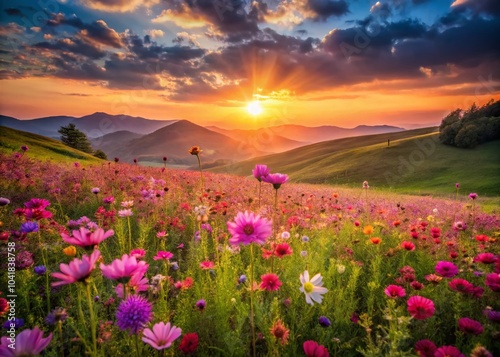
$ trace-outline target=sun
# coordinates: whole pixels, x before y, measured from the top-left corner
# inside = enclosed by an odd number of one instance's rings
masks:
[[[251,101],[253,102],[249,102],[247,106],[247,110],[250,114],[255,116],[261,114],[263,110],[261,106],[259,101]]]

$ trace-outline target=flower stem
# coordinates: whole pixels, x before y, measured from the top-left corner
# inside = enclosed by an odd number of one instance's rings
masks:
[[[130,217],[127,217],[128,231],[128,239],[129,251],[131,251],[132,247],[132,243],[131,230]]]
[[[201,161],[199,157],[199,155],[196,155],[198,161],[200,172],[201,178],[202,192],[202,196],[204,192],[204,181],[202,168]]]
[[[92,340],[93,351],[93,355],[97,357],[97,349],[96,332],[96,328],[94,311],[93,304],[91,296],[90,288],[90,284],[86,282],[86,291],[87,299],[89,310]]]
[[[255,333],[254,312],[254,304],[253,300],[254,288],[254,281],[253,250],[253,244],[250,244],[250,319],[252,335],[252,342],[253,356],[256,357],[256,344]]]
[[[260,209],[261,201],[261,193],[262,181],[259,181],[259,198],[258,203]]]

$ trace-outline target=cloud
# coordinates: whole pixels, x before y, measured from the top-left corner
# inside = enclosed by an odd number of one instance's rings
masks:
[[[148,8],[158,4],[161,0],[80,0],[81,3],[89,8],[109,12],[130,12],[142,6]]]
[[[452,3],[451,8],[457,11],[470,10],[475,13],[483,13],[493,15],[500,15],[500,2],[497,0],[456,0]]]
[[[159,29],[152,29],[148,31],[147,32],[151,39],[152,38],[156,38],[163,37],[165,33],[164,32],[163,30]]]
[[[347,2],[343,0],[307,0],[306,4],[306,8],[310,10],[315,14],[313,18],[317,20],[325,20],[331,16],[335,16],[339,17],[345,15],[349,12],[349,7]]]

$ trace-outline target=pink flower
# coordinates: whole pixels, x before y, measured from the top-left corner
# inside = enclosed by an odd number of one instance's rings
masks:
[[[485,283],[492,291],[496,292],[500,292],[500,274],[495,273],[491,273],[486,276],[486,279]]]
[[[415,245],[411,242],[407,241],[403,241],[401,244],[401,247],[406,250],[411,251],[413,251],[415,249]]]
[[[131,256],[135,257],[137,259],[144,258],[146,253],[146,251],[144,249],[140,248],[136,249],[131,250],[130,255]]]
[[[170,322],[165,323],[161,322],[154,325],[152,329],[146,328],[143,332],[143,336],[142,341],[148,344],[157,350],[162,350],[168,348],[172,345],[173,341],[180,337],[182,332],[181,328],[171,325]]]
[[[214,264],[213,262],[209,261],[204,261],[200,263],[200,267],[204,270],[206,270],[213,269],[215,265]]]
[[[458,323],[460,331],[471,334],[478,335],[482,333],[483,331],[483,327],[480,322],[477,321],[466,317],[459,319]]]
[[[140,274],[134,274],[131,278],[127,284],[128,288],[132,291],[136,293],[147,291],[149,286],[149,282],[147,278],[144,277],[144,273]],[[123,283],[119,283],[115,289],[115,292],[119,298],[123,299],[124,297]]]
[[[458,268],[452,262],[444,261],[439,261],[435,268],[436,273],[443,277],[448,278],[454,277],[454,276],[458,274]]]
[[[172,258],[173,257],[173,253],[166,251],[158,251],[156,256],[153,257],[154,260],[168,260]]]
[[[282,258],[287,255],[291,255],[293,252],[293,251],[288,243],[281,243],[277,245],[276,246],[274,250],[274,255],[275,255],[280,258]]]
[[[434,304],[432,300],[416,295],[418,296],[412,296],[407,302],[407,307],[409,312],[414,319],[421,320],[426,319],[432,317],[435,311]]]
[[[452,346],[442,346],[435,351],[434,357],[465,357],[465,355],[460,352],[456,347]]]
[[[268,291],[272,291],[279,290],[279,289],[282,284],[282,283],[279,279],[278,275],[274,274],[265,274],[261,276],[261,280],[260,288]]]
[[[239,212],[235,218],[234,222],[228,222],[227,224],[229,233],[233,236],[229,240],[229,244],[235,245],[242,244],[247,245],[254,242],[258,244],[264,244],[271,234],[272,230],[272,223],[265,218],[261,218],[260,215],[256,215],[251,212],[246,211],[243,213]]]
[[[451,289],[458,292],[466,294],[472,294],[474,287],[471,283],[464,279],[457,278],[450,281],[448,285],[449,285],[450,289]]]
[[[319,345],[317,342],[310,340],[304,342],[303,346],[304,352],[307,357],[329,357],[329,352],[323,345]]]
[[[90,257],[86,255],[83,255],[82,260],[76,258],[72,260],[69,264],[65,264],[61,263],[60,268],[61,272],[52,273],[51,276],[57,279],[61,280],[53,283],[52,282],[52,286],[56,286],[70,284],[76,282],[82,282],[86,280],[90,275],[94,268],[95,263],[100,258],[100,253],[98,250],[94,250]]]
[[[262,182],[262,178],[266,176],[270,173],[270,169],[265,165],[259,164],[255,166],[255,167],[252,171],[253,176],[260,182],[261,180]]]
[[[267,183],[271,183],[276,190],[280,188],[280,186],[288,181],[288,175],[279,173],[274,173],[276,174],[269,174],[260,178],[265,182]]]
[[[389,285],[384,291],[384,292],[388,297],[393,298],[404,297],[406,294],[404,288],[401,287],[397,285]]]
[[[93,232],[82,226],[79,230],[72,230],[72,236],[68,236],[66,233],[61,233],[62,239],[66,242],[70,244],[82,247],[88,247],[97,245],[114,234],[114,230],[109,230],[105,232],[102,228],[98,228]]]
[[[121,259],[116,259],[109,265],[100,264],[100,268],[104,276],[109,279],[116,280],[120,280],[121,283],[126,282],[135,274],[144,274],[147,270],[149,265],[146,262],[142,261],[137,262],[137,260],[134,256],[130,256],[126,254],[124,254]]]
[[[482,254],[478,254],[474,259],[474,262],[477,262],[485,264],[491,264],[495,263],[497,259],[495,255],[492,253],[480,253]]]
[[[12,343],[9,338],[5,336],[1,337],[0,348],[0,355],[6,357],[29,356],[34,356],[38,355],[50,344],[52,337],[52,332],[47,337],[43,338],[43,331],[41,331],[37,325],[33,329],[26,329],[16,335],[15,340],[15,350],[9,347]]]

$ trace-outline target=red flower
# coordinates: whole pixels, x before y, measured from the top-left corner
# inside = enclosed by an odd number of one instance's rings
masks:
[[[8,300],[4,299],[5,298],[0,298],[0,316],[4,316],[9,310],[9,307]]]
[[[279,289],[282,284],[283,283],[279,281],[279,279],[278,275],[274,274],[265,274],[261,276],[262,282],[261,280],[260,288],[269,291],[274,291]]]
[[[495,263],[497,258],[496,257],[493,253],[480,253],[482,254],[478,254],[474,259],[474,262],[477,262],[485,264],[491,264]]]
[[[441,236],[441,232],[440,228],[434,227],[430,229],[430,233],[433,239],[434,238],[439,238]]]
[[[197,348],[199,343],[199,339],[197,334],[195,333],[188,333],[184,335],[178,348],[181,351],[185,354],[191,354],[195,352]]]
[[[291,255],[293,252],[293,251],[289,245],[288,243],[279,243],[275,248],[274,253],[277,257],[282,258],[287,255]]]
[[[316,341],[309,340],[305,342],[304,341],[303,348],[306,356],[309,357],[329,357],[329,352],[323,345],[319,345]]]
[[[407,302],[408,310],[412,317],[418,320],[426,319],[432,317],[435,311],[434,304],[432,300],[416,295],[418,296],[412,296]]]
[[[406,250],[411,251],[413,251],[415,249],[415,245],[411,242],[407,241],[403,241],[401,244],[401,247]]]
[[[485,283],[491,290],[496,292],[500,292],[500,274],[496,273],[491,273],[486,276],[486,279]]]
[[[436,345],[431,341],[429,340],[420,340],[418,341],[417,341],[414,347],[416,354],[421,357],[434,357],[434,354],[437,349]]]

